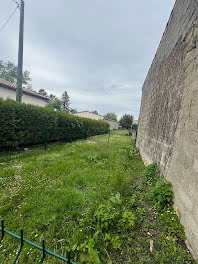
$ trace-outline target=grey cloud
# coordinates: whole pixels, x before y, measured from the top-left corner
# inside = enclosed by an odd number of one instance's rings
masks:
[[[82,110],[97,110],[102,114],[113,111],[120,115],[126,112],[133,113],[137,119],[139,111],[141,96],[141,88],[163,32],[175,0],[160,1],[156,0],[144,0],[140,1],[122,0],[86,0],[82,1],[70,0],[51,1],[47,0],[25,0],[25,32],[24,55],[24,67],[31,71],[34,89],[44,88],[50,92],[59,95],[66,89],[71,97],[72,107]],[[0,59],[17,61],[18,29],[19,12],[14,17],[4,32],[0,33]],[[14,3],[10,0],[0,0],[0,25],[14,7]]]

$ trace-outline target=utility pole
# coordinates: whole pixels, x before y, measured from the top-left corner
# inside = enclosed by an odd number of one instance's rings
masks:
[[[20,11],[20,21],[19,36],[19,40],[18,57],[18,68],[17,83],[16,96],[16,100],[17,102],[21,102],[22,100],[22,89],[23,71],[23,44],[24,26],[24,0],[21,0]]]

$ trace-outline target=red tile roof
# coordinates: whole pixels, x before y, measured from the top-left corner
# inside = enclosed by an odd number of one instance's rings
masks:
[[[50,99],[37,93],[33,91],[31,91],[27,89],[24,88],[22,89],[24,94],[26,94],[40,98],[44,100],[48,100],[47,101]],[[0,86],[1,86],[14,90],[16,90],[16,84],[14,84],[5,80],[0,78]]]

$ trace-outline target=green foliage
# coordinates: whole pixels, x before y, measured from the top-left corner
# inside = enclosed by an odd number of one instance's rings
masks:
[[[92,136],[107,133],[110,125],[105,122],[101,121],[92,120],[71,115],[67,114],[62,111],[54,111],[50,109],[24,104],[20,104],[12,100],[4,100],[0,98],[0,139],[1,137],[0,146],[0,150],[11,149],[21,146],[44,143],[45,135],[45,130],[47,127],[47,132],[48,142],[61,140],[70,141],[84,138],[86,130],[86,136]]]
[[[120,237],[117,235],[112,237],[111,234],[105,233],[105,239],[104,237],[105,244],[107,247],[111,249],[112,248],[116,250],[119,249],[121,249],[121,244]]]
[[[134,146],[128,145],[130,146],[125,147],[123,151],[127,158],[130,160],[136,159],[140,157],[139,152],[139,150]]]
[[[137,203],[138,199],[138,198],[137,194],[133,194],[130,200],[130,203],[132,207],[135,207]]]
[[[167,208],[173,205],[173,200],[174,196],[171,183],[165,179],[161,179],[156,182],[155,186],[150,188],[150,198],[153,203],[154,201],[155,206],[160,210],[166,209]]]
[[[172,209],[169,208],[166,210],[161,214],[159,214],[159,219],[160,223],[166,230],[167,236],[172,236],[176,240],[179,238],[183,240],[185,240],[186,236],[185,238],[184,228],[180,222],[179,217],[178,217],[176,212]]]
[[[188,252],[184,242],[183,226],[179,225],[179,220],[171,206],[165,211],[154,210],[153,205],[149,199],[149,187],[144,180],[144,165],[140,157],[134,160],[127,159],[123,151],[131,143],[131,139],[125,135],[126,131],[112,131],[110,146],[107,140],[107,135],[98,136],[85,141],[76,141],[70,144],[61,144],[50,146],[46,152],[39,148],[26,152],[18,152],[0,153],[0,174],[1,184],[0,207],[0,217],[5,219],[5,228],[17,234],[19,233],[19,226],[24,229],[26,238],[39,244],[44,236],[47,248],[61,255],[65,254],[70,247],[71,251],[71,259],[80,264],[102,263],[107,264],[114,263],[155,264],[192,264],[196,263]],[[20,242],[6,235],[0,247],[0,263],[13,263],[19,243]],[[39,263],[41,252],[25,245],[19,258],[21,263]],[[56,259],[50,256],[46,257],[46,264],[62,264]],[[150,252],[150,239],[154,241],[153,251]],[[61,113],[62,121],[65,127],[64,118],[65,114]],[[100,163],[106,164],[101,168]],[[51,111],[56,116],[57,112]],[[157,179],[161,179],[158,174]]]
[[[47,91],[45,89],[41,88],[40,90],[39,88],[38,94],[42,95],[43,96],[48,97]]]
[[[13,63],[9,61],[5,62],[1,60],[0,61],[0,78],[4,79],[5,80],[14,84],[18,83],[17,82],[17,77],[18,67]],[[24,71],[23,74],[23,84],[24,88],[26,88],[32,90],[30,82],[31,82],[30,73],[29,71]]]
[[[73,114],[77,113],[78,111],[75,109],[70,109],[70,113]]]
[[[122,201],[120,193],[115,194],[117,195],[111,197],[110,200],[112,202],[118,205],[121,205],[123,201]]]
[[[156,180],[159,175],[159,171],[157,167],[157,164],[155,163],[153,163],[149,165],[145,168],[144,173],[145,180],[149,182],[156,181]]]
[[[129,114],[124,114],[121,118],[119,122],[121,127],[124,129],[131,129],[131,128],[133,121],[133,116]]]
[[[104,118],[112,120],[117,121],[117,117],[115,113],[113,112],[111,112],[106,114],[105,113]]]
[[[61,100],[60,100],[57,98],[56,98],[52,100],[49,100],[46,106],[48,108],[52,110],[59,111],[62,109],[62,104]]]
[[[97,228],[101,229],[102,230],[108,231],[113,229],[118,223],[120,218],[120,214],[117,210],[116,208],[109,204],[107,205],[101,204],[96,211],[94,215],[94,217],[96,220],[96,224]]]
[[[183,248],[182,247],[180,244],[178,244],[174,237],[173,237],[163,233],[164,234],[161,234],[156,242],[156,247],[161,249],[159,251],[154,249],[154,263],[167,264],[167,263],[176,264],[188,264],[195,263],[195,262],[192,257],[188,252],[187,254],[187,250]]]
[[[120,222],[122,228],[129,230],[133,230],[135,226],[135,217],[134,213],[133,213],[129,211],[124,211],[122,218]]]

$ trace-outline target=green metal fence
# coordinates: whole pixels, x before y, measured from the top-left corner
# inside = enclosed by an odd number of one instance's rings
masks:
[[[7,234],[19,240],[20,240],[20,247],[14,260],[13,264],[17,263],[17,259],[18,260],[22,250],[24,243],[26,243],[32,246],[41,251],[42,251],[42,257],[39,263],[42,264],[45,260],[47,255],[50,255],[68,264],[78,264],[70,259],[70,250],[68,250],[67,258],[66,258],[55,253],[45,248],[45,242],[43,238],[42,243],[42,245],[40,246],[33,242],[28,240],[23,237],[23,229],[20,230],[20,236],[13,233],[4,228],[4,222],[5,221],[1,220],[1,228],[0,226],[1,236],[0,243],[2,242],[5,235],[6,234]]]

